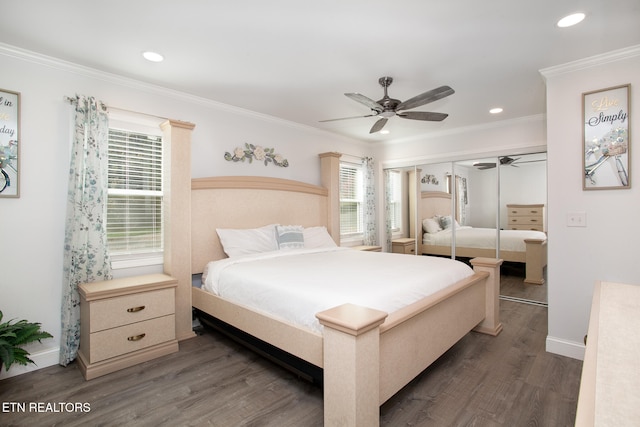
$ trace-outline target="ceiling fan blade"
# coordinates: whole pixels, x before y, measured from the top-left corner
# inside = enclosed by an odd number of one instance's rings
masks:
[[[431,121],[442,121],[449,115],[444,113],[430,112],[401,112],[396,115],[406,119],[418,120]]]
[[[450,87],[445,85],[432,90],[426,92],[416,96],[399,104],[396,110],[405,110],[412,109],[443,98],[448,96],[456,92]]]
[[[480,170],[484,170],[493,168],[497,167],[495,163],[487,163],[477,162],[472,165]]]
[[[359,118],[372,117],[378,115],[376,114],[372,114],[368,115],[360,116],[348,117],[332,119],[321,120],[318,122],[328,122],[344,120],[355,119]]]
[[[379,131],[384,127],[388,120],[387,118],[381,118],[373,125],[369,133],[375,133]]]
[[[373,100],[361,94],[357,93],[345,93],[345,95],[351,99],[364,105],[375,111],[380,112],[384,109],[382,106]]]

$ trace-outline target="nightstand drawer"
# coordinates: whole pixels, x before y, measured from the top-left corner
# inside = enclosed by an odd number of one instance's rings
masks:
[[[542,216],[544,207],[540,206],[541,207],[508,207],[508,212],[509,216]]]
[[[538,224],[542,225],[542,218],[538,216],[539,217],[533,216],[519,216],[515,217],[510,217],[509,220],[509,224],[514,225],[512,224],[521,225],[534,225]]]
[[[515,224],[510,224],[508,228],[506,229],[511,230],[523,230],[540,231],[544,231],[543,228],[542,224],[519,225]]]
[[[125,325],[175,313],[175,307],[174,288],[168,288],[166,289],[156,290],[109,298],[91,302],[90,327],[90,333]]]
[[[400,238],[392,241],[392,253],[411,254],[415,254],[416,249],[415,240],[414,238]]]
[[[90,338],[89,363],[96,363],[111,358],[175,339],[175,315],[169,315],[119,327],[91,334]]]

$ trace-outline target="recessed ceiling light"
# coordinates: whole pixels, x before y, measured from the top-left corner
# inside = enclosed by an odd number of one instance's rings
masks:
[[[557,26],[563,28],[572,26],[577,24],[581,22],[585,18],[585,14],[583,13],[574,13],[563,18],[558,21]]]
[[[489,110],[490,113],[493,114],[498,114],[504,111],[503,110],[503,109],[499,107],[497,107]]]
[[[151,51],[146,51],[142,53],[142,56],[149,61],[154,62],[161,62],[165,59],[164,58],[161,54]]]

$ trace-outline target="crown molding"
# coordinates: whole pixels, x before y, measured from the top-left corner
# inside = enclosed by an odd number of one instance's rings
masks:
[[[320,135],[327,136],[347,142],[366,146],[366,141],[354,139],[331,132],[261,113],[226,104],[206,98],[157,85],[92,68],[17,47],[0,42],[0,54],[44,66],[98,80],[175,99],[194,104],[256,119],[307,132],[312,132]]]
[[[537,115],[526,116],[475,125],[459,127],[447,130],[423,134],[408,138],[396,139],[384,142],[384,144],[397,144],[415,142],[425,141],[446,136],[454,135],[493,129],[499,129],[511,126],[525,123],[544,122],[546,118],[546,114],[535,114]]]
[[[636,45],[605,53],[559,65],[538,70],[545,80],[549,78],[590,68],[628,59],[634,58],[640,56],[640,45]]]

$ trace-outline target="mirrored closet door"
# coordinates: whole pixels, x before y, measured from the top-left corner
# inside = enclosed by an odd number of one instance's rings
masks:
[[[504,298],[544,304],[547,300],[546,276],[546,153],[511,156],[488,157],[462,161],[422,164],[410,167],[385,170],[385,207],[388,219],[393,211],[396,228],[387,227],[389,248],[399,249],[406,253],[409,240],[414,249],[410,253],[451,257],[465,261],[478,256],[504,258],[501,293]],[[524,239],[539,243],[528,249],[524,245]],[[392,174],[402,184],[395,184],[395,190],[391,190]],[[532,252],[535,256],[533,262],[526,261]]]
[[[546,152],[521,155],[499,157],[500,217],[500,229],[507,233],[525,233],[525,253],[529,258],[524,262],[505,262],[502,267],[501,294],[505,298],[514,298],[520,301],[547,304],[546,255],[547,251],[546,242],[547,189]],[[504,237],[501,253],[519,249],[510,247],[513,243]]]

